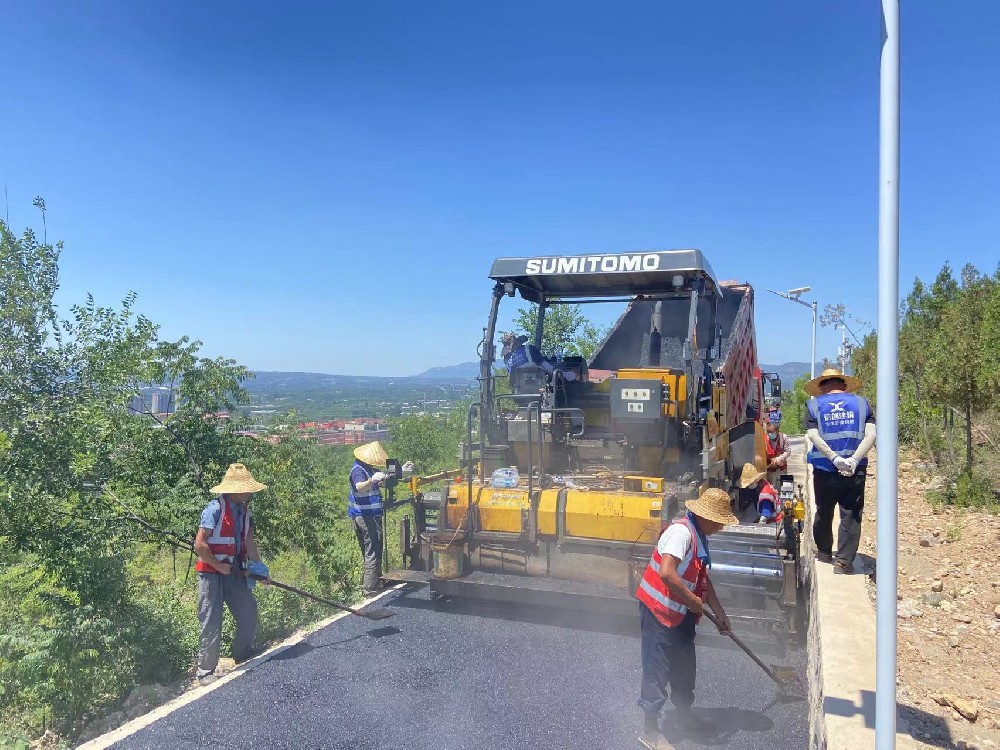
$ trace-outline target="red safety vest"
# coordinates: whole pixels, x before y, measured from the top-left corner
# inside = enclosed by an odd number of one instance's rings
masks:
[[[212,553],[219,561],[232,564],[236,563],[236,533],[232,503],[223,495],[218,498],[222,508],[218,523],[207,540]],[[250,518],[248,506],[243,515],[243,522],[239,530],[240,538],[241,562],[246,559],[247,551],[246,542],[249,530]],[[198,572],[207,573],[219,573],[216,569],[199,559],[196,563],[195,568]]]
[[[765,441],[768,463],[772,461],[778,456],[786,452],[787,448],[787,440],[785,435],[779,432],[777,442],[773,445],[769,436],[765,435]],[[787,460],[778,465],[783,468],[787,465]]]
[[[762,482],[757,501],[757,509],[759,514],[762,501],[769,500],[772,502],[775,513],[779,511],[778,495],[770,483],[763,479]]]
[[[635,595],[665,627],[676,627],[682,622],[688,610],[686,606],[673,597],[660,575],[661,556],[657,543]],[[703,598],[707,583],[707,569],[698,554],[701,547],[699,537],[692,523],[687,518],[674,522],[671,526],[678,524],[685,526],[691,535],[692,542],[686,555],[677,566],[677,572],[686,587],[699,597]]]

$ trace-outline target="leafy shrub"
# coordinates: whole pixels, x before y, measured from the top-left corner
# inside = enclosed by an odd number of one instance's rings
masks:
[[[971,508],[997,510],[998,502],[997,494],[994,490],[990,479],[978,471],[970,472],[962,470],[955,476],[946,481],[943,488],[931,494],[931,500],[962,508]]]

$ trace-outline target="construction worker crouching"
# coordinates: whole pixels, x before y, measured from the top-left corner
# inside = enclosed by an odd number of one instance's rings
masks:
[[[669,750],[673,747],[660,732],[658,721],[660,712],[668,697],[676,708],[675,724],[683,729],[705,729],[708,722],[692,713],[696,675],[695,629],[706,602],[718,618],[720,633],[727,634],[732,627],[709,578],[710,558],[707,537],[738,521],[731,511],[729,495],[723,489],[711,488],[704,491],[698,499],[686,501],[688,511],[685,517],[670,524],[660,536],[636,593],[640,603],[642,672],[639,706],[644,712],[644,729],[640,739],[643,745],[654,750]]]
[[[377,593],[381,586],[382,558],[383,541],[381,524],[384,511],[381,487],[389,476],[381,469],[386,467],[388,456],[378,440],[360,446],[354,450],[355,461],[349,476],[349,486],[348,515],[352,522],[364,561],[363,588],[366,595]],[[402,468],[405,474],[413,473],[413,463],[408,461]]]
[[[224,605],[228,607],[235,622],[235,634],[232,646],[232,657],[238,663],[245,661],[258,653],[254,646],[258,615],[257,601],[248,584],[247,572],[266,580],[268,576],[267,568],[261,561],[251,525],[249,502],[252,494],[268,489],[266,485],[257,482],[242,463],[231,464],[222,481],[209,491],[217,495],[203,510],[194,545],[198,559],[195,566],[198,576],[198,596],[197,609],[201,628],[196,677],[202,679],[212,676],[218,664],[221,642]]]
[[[771,483],[765,477],[765,472],[758,471],[753,463],[746,463],[743,468],[738,485],[743,490],[752,490],[755,495],[756,509],[758,517],[758,523],[762,524],[776,522],[778,518],[778,495]]]
[[[855,393],[861,386],[860,380],[834,369],[828,369],[804,386],[810,397],[803,425],[811,447],[806,457],[813,469],[813,494],[816,505],[813,534],[818,560],[835,563],[834,573],[852,573],[860,539],[866,478],[867,454],[874,445],[876,437],[875,415],[867,399]],[[833,555],[833,512],[838,505],[840,509],[840,525],[835,559]]]

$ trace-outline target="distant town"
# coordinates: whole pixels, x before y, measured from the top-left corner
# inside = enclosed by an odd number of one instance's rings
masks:
[[[280,431],[275,431],[275,423],[286,425],[288,415],[297,418],[295,429],[301,434],[333,446],[361,444],[375,440],[391,441],[389,418],[426,414],[444,415],[457,404],[472,397],[477,387],[475,379],[443,375],[439,377],[387,378],[280,372],[261,372],[244,384],[251,397],[251,404],[237,408],[236,413],[220,412],[205,416],[221,421],[242,420],[240,434],[276,441],[280,440]],[[175,394],[169,387],[146,386],[131,402],[129,408],[132,413],[149,415],[164,423],[177,409]]]

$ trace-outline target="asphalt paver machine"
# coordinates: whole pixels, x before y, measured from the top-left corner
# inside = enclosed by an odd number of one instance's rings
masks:
[[[567,608],[582,613],[638,616],[633,594],[662,528],[684,511],[684,501],[710,486],[725,488],[739,509],[735,480],[747,461],[764,469],[764,384],[757,361],[752,288],[746,283],[720,282],[698,249],[613,254],[496,259],[489,274],[493,284],[490,310],[480,346],[479,398],[468,410],[466,440],[459,450],[463,468],[440,492],[422,493],[414,481],[414,514],[401,524],[401,548],[406,569],[387,573],[389,579],[428,582],[433,596]],[[778,538],[798,530],[795,524],[756,525],[752,520],[712,536],[712,578],[737,630],[762,650],[782,651],[789,635],[796,633],[800,604],[798,541]],[[624,310],[590,358],[558,355],[540,358],[547,311],[559,304],[618,303]],[[508,373],[499,358],[498,317],[504,300],[515,298],[537,306],[537,327],[523,343],[537,354]],[[769,376],[768,390],[781,387]]]

